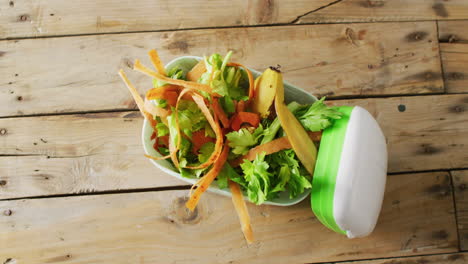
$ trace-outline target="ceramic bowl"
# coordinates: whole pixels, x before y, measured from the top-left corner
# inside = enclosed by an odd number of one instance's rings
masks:
[[[285,95],[286,104],[292,101],[295,101],[301,104],[309,104],[317,100],[317,98],[301,89],[284,81]],[[171,163],[165,160],[155,161],[157,160],[148,159],[151,163],[164,172],[170,175],[188,183],[193,184],[197,182],[198,178],[195,177],[191,178],[182,177],[172,165]],[[289,206],[300,202],[306,198],[310,193],[310,189],[292,199],[289,198],[289,192],[287,191],[282,192],[275,200],[267,201],[264,204],[280,206]],[[179,67],[186,72],[193,68],[202,58],[193,56],[184,56],[175,59],[165,66],[168,71],[174,67]],[[146,119],[143,124],[142,137],[142,141],[145,153],[152,156],[160,156],[160,154],[155,151],[153,147],[154,141],[150,139],[153,132],[153,130]],[[207,190],[211,192],[226,196],[231,197],[231,193],[229,188],[221,189],[218,186],[215,180]],[[250,69],[255,78],[262,74],[261,73],[252,69]],[[248,200],[245,195],[243,196]]]

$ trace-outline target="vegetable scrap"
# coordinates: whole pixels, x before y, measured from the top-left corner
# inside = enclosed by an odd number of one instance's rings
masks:
[[[159,156],[144,155],[149,159],[160,160],[168,160],[183,177],[199,179],[192,187],[186,206],[189,210],[194,210],[205,191],[215,182],[220,189],[229,189],[232,194],[232,200],[241,224],[241,228],[248,243],[252,243],[254,239],[250,218],[245,200],[259,205],[277,198],[284,192],[288,193],[291,200],[312,187],[311,183],[322,131],[333,124],[334,120],[340,119],[342,114],[333,107],[325,106],[324,98],[307,105],[284,101],[284,86],[281,72],[277,68],[269,67],[256,80],[248,68],[239,63],[231,62],[232,52],[228,52],[224,57],[216,53],[201,60],[188,71],[175,67],[168,69],[164,67],[158,54],[154,49],[148,53],[155,70],[145,67],[138,59],[134,64],[134,69],[152,78],[153,87],[147,91],[143,99],[121,69],[119,74],[128,88],[144,118],[148,120],[154,131],[150,140],[154,141],[153,147]]]

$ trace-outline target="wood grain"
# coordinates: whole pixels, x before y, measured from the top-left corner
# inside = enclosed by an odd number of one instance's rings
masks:
[[[439,41],[443,42],[458,43],[468,43],[468,29],[467,31],[468,24],[468,20],[460,20],[456,21],[438,21]]]
[[[370,237],[361,239],[348,239],[325,228],[313,215],[308,201],[289,207],[258,206],[248,205],[257,242],[247,247],[240,229],[237,217],[229,198],[208,194],[204,196],[197,210],[193,214],[184,209],[186,191],[171,191],[10,201],[0,202],[0,235],[0,261],[10,258],[18,263],[155,263],[303,263],[385,257],[457,252],[457,240],[450,180],[447,172],[397,175],[389,177],[383,209],[377,228]]]
[[[300,18],[296,23],[329,23],[383,21],[404,21],[427,20],[440,20],[463,19],[468,19],[468,2],[464,0],[438,1],[414,0],[345,0],[308,14]]]
[[[315,25],[201,30],[154,33],[125,34],[0,41],[0,116],[7,116],[84,111],[96,111],[116,109],[136,109],[133,100],[116,73],[120,67],[131,73],[129,77],[142,92],[151,86],[151,80],[142,74],[130,72],[128,68],[137,57],[150,65],[146,52],[155,47],[165,63],[182,55],[204,55],[216,52],[224,53],[232,49],[235,53],[234,60],[261,71],[269,66],[281,64],[286,80],[316,95],[351,96],[438,93],[444,91],[440,63],[435,22],[412,22],[407,23],[392,23],[329,25]]]
[[[153,165],[141,154],[136,155],[125,153],[92,156],[55,158],[43,156],[31,156],[1,157],[0,168],[0,199],[10,198],[83,193],[137,189],[161,187],[188,186],[189,184],[164,173]]]
[[[124,113],[110,113],[22,118],[8,119],[0,119],[0,136],[3,129],[4,133],[0,138],[0,146],[2,155],[18,155],[20,156],[0,157],[0,180],[5,181],[0,187],[0,199],[8,198],[114,190],[176,186],[187,185],[187,184],[164,173],[151,164],[149,160],[144,157],[140,134],[142,123],[141,115],[137,112],[126,112]]]
[[[386,259],[380,259],[364,261],[342,262],[346,264],[350,263],[361,264],[462,264],[467,263],[468,259],[468,253],[453,253],[451,254],[445,254],[428,256],[412,257],[407,257],[391,259],[392,260]]]
[[[441,55],[442,63],[443,65],[445,86],[448,93],[468,93],[468,44],[456,43],[440,43]]]
[[[121,189],[146,188],[184,184],[158,170],[144,157],[140,139],[142,119],[138,112],[123,112],[121,113],[109,113],[13,118],[0,119],[0,155],[25,155],[27,156],[0,157],[0,180],[4,180],[8,183],[0,187],[0,198],[7,198],[93,191],[103,191]],[[414,171],[459,168],[466,168],[468,138],[463,136],[468,133],[467,121],[468,95],[439,95],[437,96],[382,98],[374,99],[340,100],[329,102],[338,105],[359,105],[367,109],[375,116],[382,128],[388,142],[389,172]]]
[[[336,105],[359,105],[368,110],[378,121],[387,139],[389,158],[388,168],[390,172],[405,171],[410,171],[457,168],[467,167],[468,154],[466,150],[468,145],[468,137],[462,136],[468,133],[467,121],[468,95],[439,95],[441,96],[407,97],[374,99],[358,100],[340,100],[330,102]]]
[[[440,44],[441,59],[443,66],[445,87],[448,93],[468,93],[468,31],[466,30],[468,26],[468,20],[461,20],[459,21],[438,21],[439,37],[439,41],[444,42]]]
[[[214,4],[208,0],[186,1],[141,0],[136,3],[120,0],[115,1],[107,0],[96,1],[88,0],[77,2],[66,2],[58,0],[36,1],[20,1],[13,0],[1,2],[0,7],[0,38],[28,37],[125,32],[167,30],[195,28],[282,24],[289,23],[332,23],[355,22],[392,21],[438,20],[468,19],[468,3],[463,0],[439,1],[411,0],[349,0],[337,2],[330,0],[319,0],[309,1],[303,0],[281,1],[258,0],[235,2],[226,0],[218,1]]]
[[[309,1],[305,0],[283,1],[271,1],[259,0],[234,2],[227,0],[222,0],[215,3],[206,0],[186,1],[142,0],[134,3],[122,0],[102,0],[98,1],[86,0],[75,2],[56,0],[50,0],[38,2],[30,0],[26,1],[11,0],[0,3],[0,38],[29,37],[80,34],[89,34],[109,32],[128,32],[139,31],[172,30],[187,28],[218,27],[256,25],[287,23],[293,21],[298,16],[308,11],[313,10],[332,2],[332,0],[321,0]]]
[[[462,170],[460,171],[451,171],[453,181],[455,196],[456,207],[457,213],[457,220],[458,228],[460,243],[460,250],[468,250],[468,192],[467,188],[468,184],[468,170]]]

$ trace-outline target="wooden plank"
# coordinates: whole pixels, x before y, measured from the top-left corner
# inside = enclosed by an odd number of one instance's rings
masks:
[[[113,191],[125,189],[135,189],[180,186],[190,185],[164,173],[149,162],[141,153],[137,156],[125,153],[92,156],[76,157],[48,158],[46,156],[0,157],[0,199],[50,195],[84,193],[104,191]]]
[[[234,2],[227,0],[220,0],[215,3],[206,0],[186,1],[141,0],[135,3],[123,0],[103,0],[99,1],[85,0],[77,2],[66,2],[58,0],[39,1],[2,1],[0,8],[0,38],[27,37],[79,34],[88,34],[110,32],[121,32],[167,30],[189,28],[239,26],[287,23],[309,10],[313,10],[332,2],[332,0],[321,0],[309,1],[305,0],[283,1],[250,1]]]
[[[6,198],[92,191],[99,191],[179,185],[184,183],[175,180],[156,169],[142,156],[143,152],[140,140],[142,120],[138,112],[124,112],[120,113],[109,113],[11,118],[0,119],[0,155],[26,155],[28,156],[0,157],[0,179],[8,183],[0,187],[0,198]],[[387,139],[389,155],[389,172],[445,169],[466,167],[468,138],[463,136],[468,133],[465,114],[468,107],[468,95],[439,95],[437,96],[383,98],[373,99],[341,100],[329,102],[338,105],[359,105],[367,109],[377,118]]]
[[[438,20],[468,19],[468,4],[463,0],[440,1],[410,0],[352,0],[343,1],[333,4],[334,0],[322,0],[308,1],[304,0],[284,1],[269,1],[263,0],[234,2],[226,0],[216,1],[216,5],[206,0],[199,0],[190,2],[182,1],[143,0],[136,3],[120,0],[116,1],[106,0],[99,1],[85,0],[75,3],[68,3],[58,0],[49,0],[40,2],[11,0],[2,2],[0,6],[0,38],[30,37],[81,34],[167,30],[212,27],[225,27],[292,23],[332,23],[355,22],[392,21]]]
[[[133,101],[116,73],[119,68],[128,67],[135,58],[141,58],[149,64],[146,54],[149,49],[157,48],[164,62],[182,55],[200,55],[231,50],[235,52],[234,59],[261,71],[269,66],[280,64],[285,74],[285,79],[317,95],[352,96],[433,93],[441,93],[443,89],[435,22],[406,23],[284,26],[228,29],[217,29],[171,32],[126,34],[0,41],[0,116],[6,116],[83,111],[94,111],[114,109],[135,109]],[[151,86],[151,79],[138,73],[131,73],[130,78],[141,91]]]
[[[348,239],[325,228],[313,215],[308,200],[291,207],[258,206],[248,205],[257,242],[247,247],[239,227],[238,219],[229,198],[207,193],[194,213],[190,213],[183,207],[187,191],[170,191],[26,200],[6,201],[0,202],[0,261],[10,258],[18,263],[136,263],[302,263],[427,254],[456,252],[458,248],[450,180],[447,172],[395,175],[389,177],[382,213],[375,231],[370,237],[361,239]]]
[[[460,241],[460,250],[468,250],[468,192],[467,188],[468,182],[468,170],[462,170],[460,171],[451,171],[453,182],[455,195],[456,209],[457,222],[458,226],[458,230]]]
[[[187,184],[164,173],[151,164],[144,156],[140,135],[142,123],[141,115],[137,112],[128,112],[124,113],[110,113],[58,116],[0,119],[0,146],[2,155],[19,155],[21,156],[0,157],[0,187],[0,199],[20,197],[116,190],[187,185]]]
[[[468,43],[468,31],[466,30],[468,26],[468,20],[460,20],[458,21],[438,21],[439,37],[439,41],[443,42],[458,43]]]
[[[441,95],[439,96],[409,97],[387,98],[359,100],[346,100],[332,101],[331,103],[338,105],[359,105],[368,110],[378,121],[387,139],[389,156],[388,168],[390,172],[429,170],[467,167],[468,153],[465,148],[468,144],[468,138],[464,136],[468,133],[467,119],[468,95]]]
[[[468,93],[468,32],[466,29],[468,26],[468,20],[461,20],[459,21],[438,21],[439,37],[439,41],[444,42],[440,44],[441,57],[444,73],[444,81],[447,92],[452,93]]]
[[[382,21],[404,21],[427,20],[441,20],[464,19],[468,19],[468,2],[464,0],[438,1],[416,0],[393,0],[389,1],[383,0],[347,0],[341,1],[334,4],[306,15],[300,18],[296,23],[330,23]]]
[[[454,43],[440,43],[441,55],[442,63],[443,65],[445,86],[448,93],[468,93],[468,44]]]
[[[343,264],[351,263],[362,264],[462,264],[467,263],[468,259],[468,253],[453,253],[451,254],[433,255],[429,256],[409,257],[390,259],[383,259],[363,261],[343,262]]]

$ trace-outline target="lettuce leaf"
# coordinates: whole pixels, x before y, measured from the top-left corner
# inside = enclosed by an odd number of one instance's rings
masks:
[[[269,165],[265,160],[265,153],[263,153],[258,155],[253,162],[246,160],[241,165],[242,170],[244,174],[245,181],[247,182],[247,195],[250,201],[258,205],[261,204],[267,200],[267,196],[269,192],[270,186],[270,179],[273,175],[268,171]]]
[[[188,136],[191,137],[193,132],[194,132],[206,127],[204,126],[208,123],[202,112],[194,102],[186,100],[181,100],[179,104],[178,114],[179,124],[180,129]]]
[[[304,192],[304,190],[312,187],[312,186],[309,180],[305,175],[308,175],[301,172],[300,165],[295,153],[291,148],[287,150],[283,150],[268,156],[268,160],[269,164],[276,167],[277,175],[277,182],[275,186],[271,192],[278,192],[283,190],[288,189],[290,193],[290,198],[293,198],[300,194]]]
[[[167,71],[167,75],[169,78],[176,79],[186,80],[186,75],[184,71],[181,68],[177,67],[173,67],[168,73]],[[168,83],[155,79],[153,79],[153,87],[155,88],[163,86]]]
[[[158,107],[165,108],[167,105],[167,100],[163,99],[155,99],[154,101],[156,106]]]
[[[232,51],[229,51],[224,58],[219,54],[214,54],[209,57],[204,58],[207,71],[201,76],[199,82],[201,83],[210,85],[213,91],[221,95],[224,99],[221,104],[226,112],[230,113],[234,112],[232,100],[247,100],[246,91],[240,83],[244,84],[243,79],[246,78],[243,70],[239,68],[228,66],[227,65],[232,55]]]
[[[227,134],[226,133],[226,137],[229,141],[229,145],[232,149],[231,151],[235,154],[242,155],[246,154],[249,150],[249,149],[257,144],[260,138],[263,134],[263,126],[259,125],[252,133],[246,128],[242,128],[237,131],[233,131]]]
[[[329,107],[323,103],[326,97],[322,97],[320,100],[316,101],[310,106],[302,106],[294,113],[295,115],[306,130],[315,132],[316,131],[320,131],[332,125],[333,120],[342,118],[342,113],[338,111],[335,107]]]
[[[157,132],[158,137],[164,136],[169,134],[169,129],[164,123],[160,122],[156,124],[155,128]]]
[[[214,150],[215,146],[216,145],[212,142],[208,142],[204,144],[203,144],[199,150],[198,159],[201,163],[206,162],[209,158]]]
[[[187,138],[183,137],[182,136],[181,141],[181,142],[178,153],[179,162],[179,166],[182,168],[187,166],[190,162],[190,164],[197,162],[198,162],[198,160],[195,155],[192,154],[191,151],[192,144],[191,143]]]
[[[219,188],[227,188],[228,186],[228,180],[231,180],[238,183],[242,186],[246,187],[245,180],[227,163],[226,163],[220,172],[217,177],[217,183]]]
[[[178,132],[176,128],[176,122],[175,113],[173,112],[167,117],[169,132],[169,142],[175,146],[177,145],[177,141],[179,136]]]

